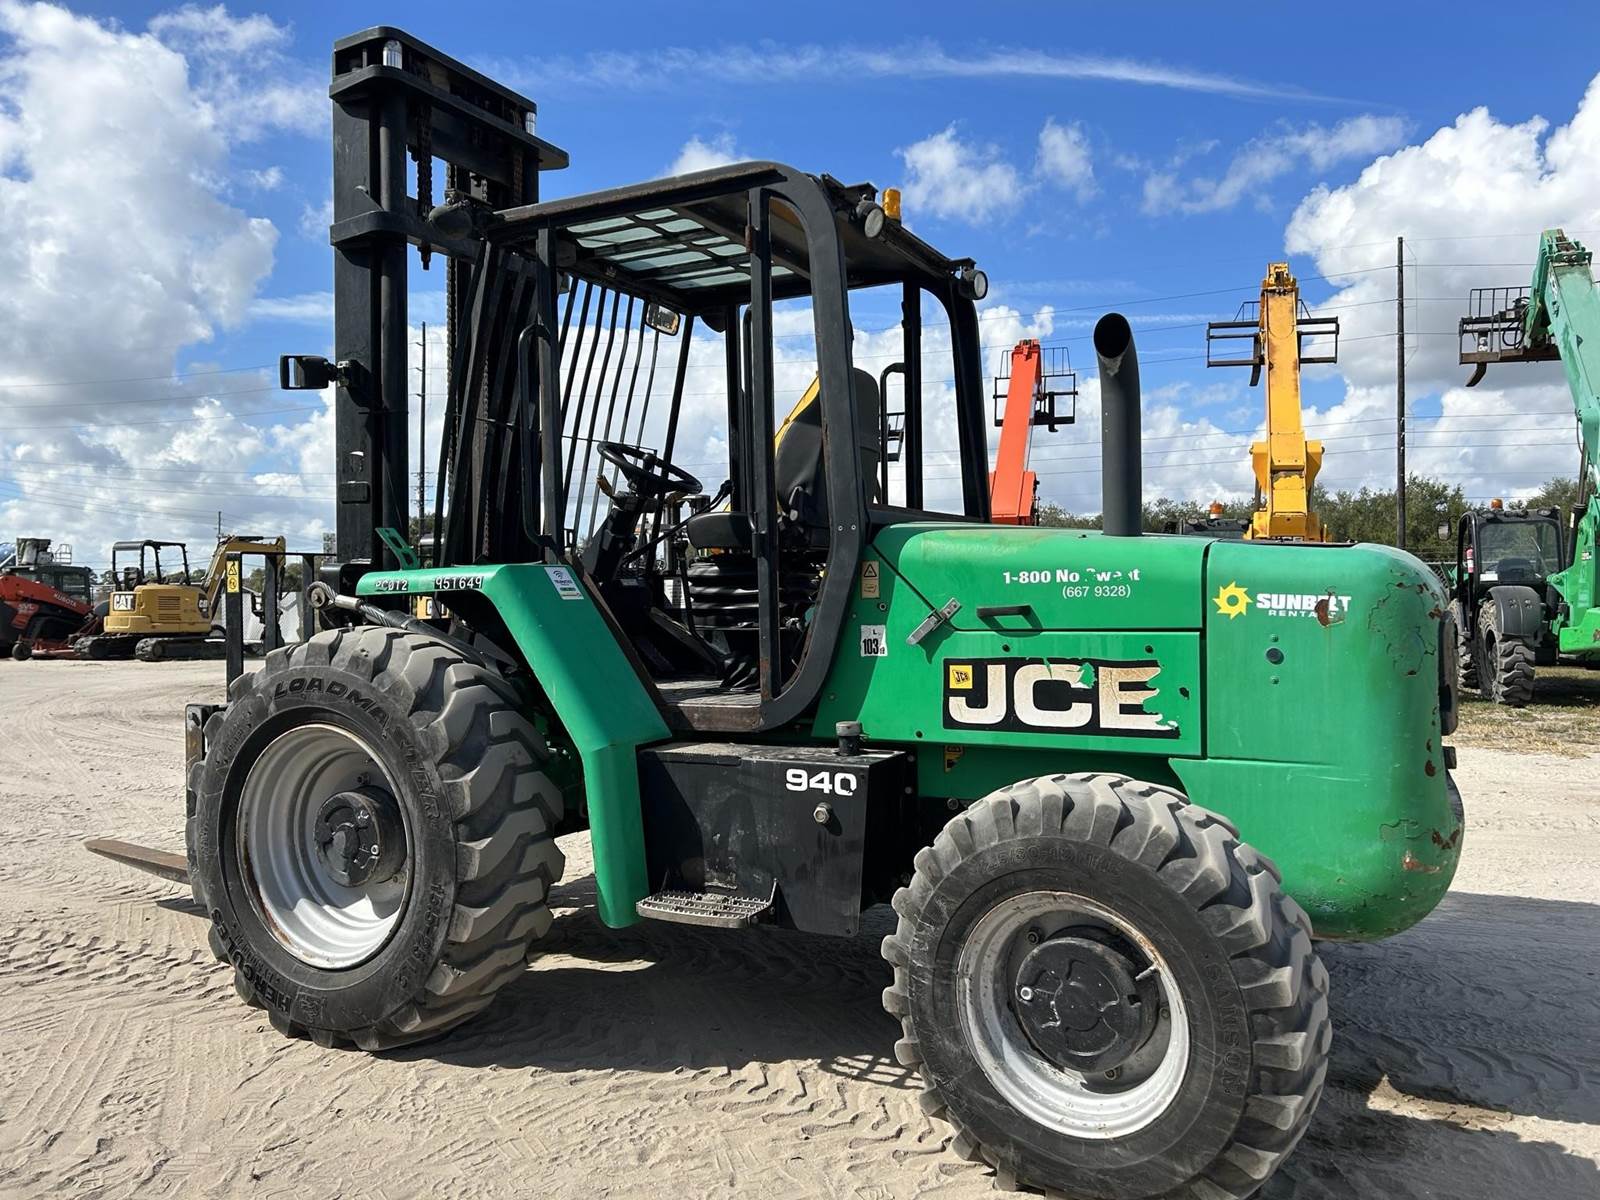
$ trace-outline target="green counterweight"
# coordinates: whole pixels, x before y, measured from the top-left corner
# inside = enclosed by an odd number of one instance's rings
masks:
[[[1432,909],[1450,884],[1460,851],[1461,825],[1441,741],[1439,631],[1444,597],[1431,572],[1410,555],[1383,547],[1267,544],[1178,537],[1110,538],[1061,530],[906,524],[880,534],[881,582],[857,603],[813,732],[825,737],[835,721],[859,716],[868,739],[915,747],[921,793],[970,801],[1019,778],[1058,772],[1109,771],[1172,784],[1237,824],[1244,839],[1273,857],[1322,937],[1376,938],[1405,929]],[[955,615],[911,647],[907,635],[952,596],[962,603]]]

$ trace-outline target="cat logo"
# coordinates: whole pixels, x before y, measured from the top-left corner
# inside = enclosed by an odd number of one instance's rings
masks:
[[[1178,738],[1179,726],[1149,706],[1161,690],[1147,684],[1161,672],[1161,664],[1153,660],[1097,660],[1051,661],[1004,658],[945,661],[945,728],[1150,738]]]

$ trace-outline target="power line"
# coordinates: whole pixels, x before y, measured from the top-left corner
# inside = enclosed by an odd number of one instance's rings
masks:
[[[233,389],[218,392],[200,393],[139,398],[101,399],[77,401],[58,401],[26,404],[5,404],[1,406],[7,411],[47,408],[96,407],[130,404],[188,403],[215,399],[226,396],[259,394],[283,390],[276,385],[268,387]]]
[[[178,372],[155,376],[137,377],[120,377],[84,380],[44,381],[21,382],[13,381],[0,382],[0,389],[16,389],[50,387],[84,386],[144,382],[162,382],[176,379],[206,377],[271,369],[272,364],[267,364],[194,372]]]
[[[209,510],[203,513],[192,510],[173,509],[169,510],[155,509],[137,505],[120,505],[115,508],[108,508],[70,497],[54,498],[62,494],[52,492],[42,495],[37,494],[37,489],[32,489],[27,493],[0,499],[42,505],[107,516],[125,516],[131,513],[151,517],[184,517],[209,523],[214,517],[216,510]],[[19,487],[4,480],[0,482],[6,486]],[[231,520],[238,519],[234,514],[228,514]]]
[[[43,425],[6,425],[6,432],[17,430],[46,431],[51,430],[78,430],[108,428],[120,428],[137,426],[194,422],[200,418],[192,414],[180,417],[121,422],[94,422],[78,424]],[[253,411],[227,414],[243,420],[264,416],[303,412],[325,412],[325,406],[318,405]]]
[[[242,491],[228,491],[218,490],[200,481],[196,494],[208,497],[266,500],[277,498],[293,500],[335,500],[335,491],[281,493],[264,490]],[[173,494],[172,486],[156,480],[117,481],[113,486],[117,494],[160,496]],[[0,473],[20,476],[23,481],[42,480],[47,484],[71,484],[76,480],[51,473],[19,471],[14,468],[0,468]]]

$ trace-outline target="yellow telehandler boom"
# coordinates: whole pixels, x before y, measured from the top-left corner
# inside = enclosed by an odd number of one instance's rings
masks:
[[[1329,537],[1310,505],[1311,490],[1322,464],[1323,444],[1306,438],[1301,414],[1300,371],[1302,364],[1337,361],[1338,318],[1310,316],[1299,296],[1298,284],[1287,263],[1271,263],[1262,284],[1260,300],[1244,305],[1235,320],[1207,323],[1207,366],[1251,366],[1251,386],[1256,386],[1265,367],[1267,384],[1266,440],[1251,444],[1251,458],[1256,487],[1256,508],[1247,537],[1323,542]],[[1333,351],[1307,354],[1304,338],[1333,336]],[[1248,357],[1228,356],[1237,341],[1249,339],[1253,349]]]

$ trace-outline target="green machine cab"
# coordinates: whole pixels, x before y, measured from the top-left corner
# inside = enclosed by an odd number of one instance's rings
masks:
[[[1450,778],[1454,672],[1441,587],[1417,559],[1386,548],[1139,535],[1138,365],[1128,322],[1113,314],[1098,324],[1106,532],[991,525],[978,307],[988,283],[972,259],[947,257],[901,224],[898,195],[760,161],[566,198],[539,199],[539,173],[566,158],[533,134],[533,105],[394,29],[372,29],[334,49],[336,354],[285,360],[286,384],[337,387],[338,559],[309,591],[324,630],[231,681],[228,704],[189,710],[188,874],[242,995],[286,1034],[380,1049],[442,1034],[481,1011],[536,950],[565,861],[556,836],[588,830],[601,919],[857,935],[867,906],[892,903],[883,1003],[904,1029],[893,1053],[922,1074],[925,1111],[955,1126],[953,1148],[1033,1186],[1098,1197],[1251,1195],[1299,1140],[1320,1095],[1330,1041],[1327,982],[1311,938],[1377,938],[1403,930],[1436,906],[1457,867],[1463,819]],[[405,274],[408,243],[447,260],[454,352],[430,568],[399,564],[390,531],[405,528]],[[405,151],[447,162],[447,199],[434,206],[430,166],[406,196]]]

